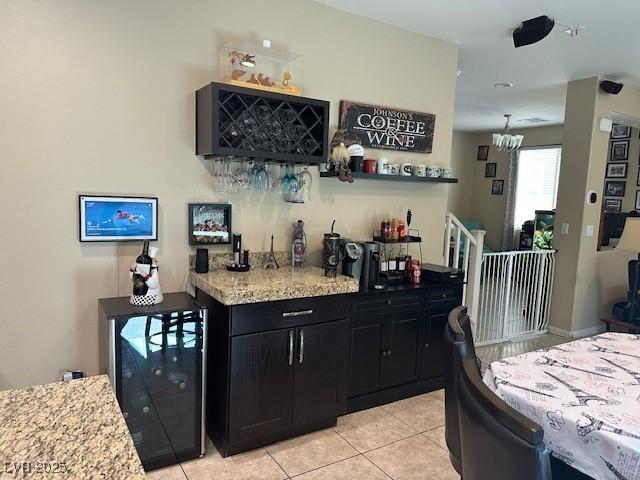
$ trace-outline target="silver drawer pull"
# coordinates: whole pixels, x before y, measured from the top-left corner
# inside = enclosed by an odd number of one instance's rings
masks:
[[[309,315],[313,313],[313,310],[304,310],[302,311],[288,312],[284,312],[282,315],[283,318],[290,317],[295,317],[300,316]]]

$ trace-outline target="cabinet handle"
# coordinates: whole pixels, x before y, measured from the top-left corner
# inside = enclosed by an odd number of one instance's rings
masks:
[[[425,349],[426,348],[429,348],[429,343],[428,342],[424,344]]]
[[[387,356],[391,355],[391,350],[383,350],[381,353],[382,356]]]
[[[391,305],[392,303],[392,301],[391,300],[387,300],[386,303],[387,305]]]
[[[288,334],[289,336],[289,344],[288,363],[289,365],[293,365],[294,345],[294,335],[293,330],[289,330]]]
[[[304,355],[304,332],[301,328],[299,331],[300,342],[299,345],[299,364],[303,363]]]
[[[284,312],[282,315],[283,318],[290,317],[309,315],[313,313],[313,310],[309,309],[311,310],[296,311],[292,312]]]

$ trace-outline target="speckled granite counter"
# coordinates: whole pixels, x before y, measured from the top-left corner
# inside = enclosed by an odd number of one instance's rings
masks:
[[[229,272],[225,270],[216,270],[203,274],[199,274],[192,271],[189,278],[190,283],[225,305],[234,305],[300,298],[341,294],[358,292],[360,283],[352,278],[340,275],[334,278],[330,277],[325,277],[322,269],[315,267],[306,267],[302,269],[295,269],[290,266],[285,266],[275,270],[265,270],[261,268],[255,268],[248,272]]]
[[[103,375],[65,383],[55,383],[12,390],[0,391],[0,478],[37,478],[134,480],[146,478],[143,468],[136,451],[107,376]]]

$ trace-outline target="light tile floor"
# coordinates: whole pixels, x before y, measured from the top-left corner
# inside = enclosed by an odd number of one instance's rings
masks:
[[[340,417],[335,427],[316,432],[224,459],[211,444],[205,457],[148,473],[148,478],[154,480],[280,480],[288,479],[309,480],[460,480],[450,464],[444,438],[444,401],[443,390],[429,393]],[[569,341],[563,338],[551,335],[542,335],[532,339],[478,348],[478,355],[486,365],[494,360]]]

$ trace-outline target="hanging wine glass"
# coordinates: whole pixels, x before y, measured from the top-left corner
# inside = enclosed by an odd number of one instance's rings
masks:
[[[304,165],[303,171],[298,174],[298,178],[299,180],[302,197],[305,201],[310,201],[311,199],[310,195],[312,179],[312,174],[308,171],[309,165]]]

